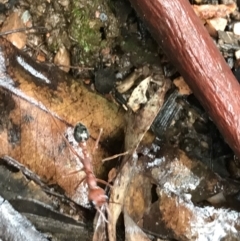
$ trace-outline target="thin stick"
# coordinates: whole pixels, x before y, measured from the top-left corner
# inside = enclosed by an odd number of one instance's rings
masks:
[[[68,65],[56,64],[56,66],[61,67],[68,67],[72,69],[85,70],[94,70],[94,68],[90,67],[84,67],[78,66]]]
[[[22,32],[28,31],[31,30],[41,30],[41,32],[47,32],[47,28],[46,28],[42,26],[34,26],[36,27],[32,27],[26,28],[28,27],[24,28],[20,28],[12,30],[7,31],[0,33],[0,36],[8,35],[13,33]]]
[[[102,162],[105,162],[116,158],[122,156],[126,155],[130,152],[128,151],[118,154],[114,155],[113,156],[102,159]]]

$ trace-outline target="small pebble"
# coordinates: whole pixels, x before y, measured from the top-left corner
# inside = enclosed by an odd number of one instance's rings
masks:
[[[236,22],[233,27],[233,33],[237,35],[240,35],[240,22]]]
[[[18,13],[19,12],[13,12],[13,13],[9,15],[9,16],[5,21],[1,30],[1,32],[22,28],[26,27],[25,26]],[[26,44],[26,42],[27,38],[25,33],[23,32],[16,32],[18,33],[9,34],[7,37],[8,40],[19,49],[23,49]]]
[[[70,1],[68,0],[59,0],[59,2],[58,0],[59,4],[63,6],[63,7],[67,7],[70,3]]]
[[[64,66],[60,66],[60,70],[61,69],[67,73],[68,73],[70,69],[69,65],[70,67],[70,55],[68,51],[65,47],[66,46],[61,46],[58,51],[54,58],[54,63],[57,65],[62,65]]]
[[[116,79],[123,79],[123,74],[119,72],[116,74]]]
[[[106,14],[104,13],[100,13],[99,18],[102,22],[104,22],[108,20],[108,18]]]
[[[238,51],[235,51],[235,55],[236,59],[240,59],[240,50],[236,50]]]
[[[46,59],[44,54],[43,53],[39,53],[36,58],[39,62],[45,62]]]
[[[28,10],[24,11],[21,17],[21,19],[26,26],[30,21],[31,23],[31,16]]]
[[[212,18],[214,19],[207,20],[207,23],[217,31],[219,30],[224,31],[227,25],[227,19],[223,18]]]

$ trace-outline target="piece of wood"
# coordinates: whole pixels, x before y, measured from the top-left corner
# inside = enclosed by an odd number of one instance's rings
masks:
[[[240,156],[240,87],[227,64],[212,40],[198,17],[197,17],[188,1],[174,0],[130,0],[133,6],[149,28],[153,36],[162,47],[166,54],[179,71],[189,85],[195,95],[199,100],[219,129],[226,141],[234,151],[236,155]]]

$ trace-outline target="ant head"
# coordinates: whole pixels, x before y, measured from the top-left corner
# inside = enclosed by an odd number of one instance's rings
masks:
[[[96,208],[100,207],[105,204],[106,204],[106,203],[108,199],[107,195],[105,195],[105,191],[102,188],[98,187],[97,188],[89,190],[89,199],[93,204]]]
[[[73,134],[75,139],[78,143],[87,141],[88,140],[90,135],[89,134],[88,129],[85,127],[86,126],[80,123],[78,123],[74,128],[74,132]]]

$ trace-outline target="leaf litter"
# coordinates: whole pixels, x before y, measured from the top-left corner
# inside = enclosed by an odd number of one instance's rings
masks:
[[[10,118],[13,122],[12,125],[21,126],[21,146],[18,149],[18,141],[16,137],[11,149],[8,143],[9,135],[6,131],[2,133],[1,140],[5,140],[6,145],[3,144],[3,148],[2,152],[11,156],[22,158],[23,164],[30,167],[35,172],[46,179],[48,183],[58,183],[73,200],[84,205],[88,205],[87,190],[85,185],[81,189],[78,185],[85,176],[84,172],[78,172],[81,168],[80,162],[76,162],[75,157],[64,145],[64,139],[59,133],[59,129],[46,111],[32,105],[33,101],[27,101],[14,95],[8,95],[16,105],[10,113]],[[124,216],[127,223],[129,214],[136,223],[130,222],[131,226],[127,227],[126,232],[135,234],[134,230],[138,230],[137,223],[140,227],[143,220],[145,209],[149,202],[149,194],[135,188],[141,183],[142,176],[138,181],[136,174],[142,173],[141,167],[136,165],[139,160],[136,150],[144,135],[151,125],[163,103],[165,94],[170,87],[170,82],[166,81],[163,87],[159,89],[146,105],[137,114],[129,113],[127,120],[125,142],[125,149],[129,152],[123,159],[123,164],[114,182],[110,197],[108,211],[108,224],[101,218],[95,230],[95,240],[105,240],[107,236],[111,240],[116,240],[116,226],[119,215],[124,209]],[[202,233],[196,233],[184,220],[180,215],[175,217],[181,219],[182,223],[178,230],[171,221],[175,223],[174,219],[168,219],[169,212],[172,208],[170,204],[174,205],[174,195],[177,195],[176,202],[185,203],[182,207],[186,211],[184,215],[190,215],[188,219],[193,216],[195,212],[202,216],[202,220],[199,225],[206,219],[205,211],[214,216],[217,223],[222,223],[221,218],[226,218],[226,223],[235,223],[237,213],[233,211],[227,215],[228,211],[222,208],[223,216],[220,210],[217,214],[214,208],[211,209],[205,208],[195,210],[196,207],[189,201],[189,197],[174,189],[176,186],[181,187],[184,191],[195,190],[200,181],[194,177],[190,179],[189,174],[176,176],[176,172],[182,169],[177,165],[175,170],[169,166],[161,169],[167,171],[160,180],[159,187],[164,183],[161,193],[158,192],[161,202],[159,207],[166,225],[175,232],[174,237],[181,237],[191,239],[193,234],[200,239],[205,237]],[[54,116],[62,132],[70,136],[72,131],[71,127]],[[160,167],[166,163],[164,158],[158,158],[153,162],[148,164],[148,168]],[[12,82],[5,78],[2,78],[2,84],[5,88],[13,90]],[[208,225],[208,235],[210,232],[213,238],[216,233],[215,229],[218,225]],[[133,205],[131,196],[134,190],[139,190],[134,194],[139,196],[138,200]],[[234,236],[238,235],[234,229],[230,233],[227,225],[224,232]],[[52,148],[48,149],[52,142],[59,147],[57,150]],[[26,139],[30,137],[39,140],[35,145],[32,145],[32,139]],[[173,176],[169,176],[170,182],[166,181],[167,173],[171,173],[171,169]],[[145,241],[145,234],[141,233],[136,234]],[[142,187],[146,188],[149,183],[144,181]],[[40,96],[36,88],[35,92],[32,92],[33,98],[35,94]],[[151,174],[153,179],[157,180],[154,171]],[[40,157],[40,162],[35,162],[38,154]],[[172,202],[165,197],[165,190]],[[108,235],[104,233],[106,225],[108,229]],[[55,103],[51,102],[49,107],[53,107]],[[42,155],[47,151],[47,157]],[[218,238],[224,235],[220,232]],[[162,172],[156,171],[157,176]],[[48,158],[54,156],[53,161]],[[144,200],[141,207],[140,200]],[[37,135],[33,130],[38,130]],[[74,172],[74,176],[68,174]],[[176,178],[177,184],[172,178]],[[4,69],[1,74],[5,74]],[[188,179],[183,179],[183,177],[188,177]],[[188,188],[184,184],[189,184]],[[177,213],[182,213],[180,209]],[[163,200],[168,200],[167,202],[163,202]],[[24,128],[25,124],[28,128]],[[31,158],[27,157],[31,154]],[[177,182],[182,181],[182,184]],[[24,139],[26,143],[22,142]],[[64,157],[61,155],[65,153]]]
[[[88,202],[84,196],[82,188],[79,184],[85,176],[84,172],[79,172],[79,169],[81,169],[80,162],[73,161],[74,155],[66,148],[64,148],[64,138],[58,134],[59,130],[64,129],[65,123],[58,119],[56,120],[49,118],[48,108],[45,108],[43,104],[41,104],[39,109],[38,101],[35,101],[33,97],[28,97],[25,93],[20,90],[15,88],[11,78],[9,81],[7,74],[11,71],[3,69],[2,74],[6,76],[2,80],[2,86],[16,94],[11,96],[12,100],[15,104],[14,108],[10,113],[10,118],[16,126],[20,126],[19,143],[15,143],[14,148],[10,148],[6,137],[8,134],[6,129],[1,139],[4,140],[2,152],[19,160],[25,165],[31,167],[31,169],[46,180],[48,184],[55,183],[62,187],[73,200],[82,205],[86,206]],[[148,112],[152,118],[146,118],[147,122],[147,126],[139,135],[139,139],[132,144],[129,148],[136,149],[135,145],[140,141],[152,122],[154,117],[151,112]],[[37,74],[27,65],[25,61],[22,61],[18,64],[23,65],[24,71],[27,70],[38,78],[42,78],[42,75]],[[20,79],[21,73],[16,71],[14,74],[10,73],[12,77],[16,78],[16,74],[21,89],[24,85],[24,78]],[[66,187],[66,179],[72,177],[67,175],[72,172],[75,171],[76,176],[68,182],[68,187]],[[58,150],[49,148],[52,142],[58,146]],[[34,146],[31,140],[27,138],[33,138],[39,140]],[[32,95],[38,95],[39,93],[31,88]],[[68,126],[67,136],[69,137],[72,134]],[[14,48],[8,44],[6,51],[11,51],[8,48]],[[63,152],[67,152],[67,160],[65,159],[66,155],[62,156]],[[49,133],[54,136],[49,139]],[[49,157],[55,157],[53,162]],[[157,104],[159,99],[155,97]],[[153,101],[152,106],[157,105]],[[36,161],[39,154],[39,161]],[[163,98],[159,101],[163,103]],[[42,155],[46,152],[47,156]],[[128,181],[122,182],[128,184]],[[158,105],[156,109],[160,109]],[[28,158],[30,154],[32,158]],[[19,58],[17,55],[17,62]],[[166,88],[163,93],[168,89]],[[151,111],[155,112],[152,108]],[[70,186],[73,189],[69,189]]]
[[[229,222],[232,227],[236,222],[237,213],[233,211],[229,211],[225,209],[217,209],[207,207],[201,208],[192,203],[188,192],[192,190],[196,190],[196,187],[202,182],[195,175],[191,175],[188,169],[185,169],[184,165],[179,165],[173,162],[168,166],[165,166],[165,158],[156,158],[154,162],[149,162],[147,168],[162,167],[167,170],[166,172],[158,170],[152,171],[151,176],[155,181],[160,188],[157,189],[157,193],[159,197],[159,207],[169,228],[176,233],[174,237],[185,240],[204,240],[208,234],[211,240],[217,240],[224,237],[229,234],[230,238],[234,238],[238,237],[237,229],[231,228],[228,225]],[[124,212],[124,216],[126,228],[126,236],[129,240],[133,237],[127,235],[132,232],[128,230],[137,230],[139,229],[136,226],[136,220],[132,221],[128,214],[131,209],[127,210],[129,204],[129,200],[125,203],[123,202],[124,196],[129,196],[126,194],[130,189],[134,190],[135,185],[141,181],[135,183],[130,181],[135,178],[135,174],[141,173],[141,168],[145,169],[142,167],[136,166],[136,163],[139,159],[135,152],[144,132],[144,128],[148,129],[150,125],[143,127],[140,134],[135,135],[136,128],[133,123],[139,124],[139,119],[131,116],[128,120],[129,126],[133,129],[131,130],[127,127],[127,133],[125,146],[125,150],[129,151],[128,156],[125,156],[123,163],[125,163],[122,168],[125,171],[119,173],[111,191],[113,198],[117,202],[112,204],[110,201],[109,210],[110,210],[111,205],[117,209],[112,218],[110,211],[109,219],[110,224],[109,225],[104,222],[100,223],[109,226],[109,236],[114,238],[116,236],[115,231],[116,221],[120,212],[123,210],[123,206],[125,207]],[[50,106],[48,109],[55,109],[54,105],[62,101],[62,97],[47,101],[43,100],[41,103],[50,102]],[[59,147],[64,145],[63,139],[61,135],[57,134],[59,140],[55,140]],[[198,223],[194,218],[190,223],[185,221],[197,214],[201,217]],[[43,93],[38,93],[40,88],[37,88],[34,92],[33,97],[35,96],[41,100]],[[210,194],[213,195],[216,191],[220,191],[218,185],[219,179],[211,187],[216,190]],[[44,142],[49,134],[45,134],[40,129],[41,134],[34,135],[38,138],[43,135]],[[200,229],[206,226],[205,223],[209,221],[209,217],[215,221],[207,225],[206,229]],[[31,121],[33,113],[32,115],[25,115],[25,120]],[[48,116],[43,124],[44,125],[50,124],[48,122],[51,118]],[[95,140],[99,130],[96,127],[93,140]],[[133,209],[132,216],[133,214],[133,219],[139,219]],[[11,139],[16,140],[14,145],[17,145],[18,138],[17,135]],[[17,98],[14,103],[20,103],[21,106],[25,106]],[[44,149],[50,144],[46,142],[46,145],[42,145],[40,149]],[[132,131],[131,135],[133,140],[128,140],[128,134]],[[73,171],[81,167],[75,164],[74,164]],[[158,180],[155,176],[161,174],[162,179]],[[42,115],[43,111],[36,115],[35,119]],[[51,123],[51,129],[55,130],[54,123]],[[138,116],[142,118],[147,116],[138,114],[134,117]],[[60,129],[66,129],[62,125],[60,120]],[[58,111],[53,111],[53,115],[57,116]],[[50,96],[52,97],[56,94],[51,91]],[[176,210],[175,217],[171,211],[172,210]],[[217,232],[218,229],[223,227],[222,232]],[[67,112],[64,119],[71,115]],[[69,101],[69,105],[74,102],[74,96],[70,103]],[[17,123],[12,123],[12,130],[16,124]],[[141,233],[140,240],[145,238]],[[123,185],[118,181],[117,180],[123,180]],[[124,169],[129,160],[130,164]],[[183,225],[176,226],[176,222]],[[20,115],[18,114],[12,116],[12,118]],[[118,211],[117,205],[121,207]],[[61,108],[63,111],[67,107]],[[68,157],[73,154],[68,153]],[[123,203],[119,205],[119,200]],[[137,224],[141,227],[141,222]],[[65,89],[65,86],[59,88]],[[59,116],[64,116],[64,114],[60,114]],[[134,165],[130,166],[132,161]],[[68,163],[65,166],[72,165]],[[181,187],[180,190],[175,187]],[[31,109],[30,105],[27,110]],[[141,194],[140,190],[137,194]],[[52,155],[51,150],[49,155]],[[114,195],[115,190],[116,190],[116,194]],[[103,232],[104,228],[100,231]],[[66,131],[60,131],[63,133]],[[127,175],[130,173],[130,177]],[[119,176],[123,176],[120,179]],[[118,188],[120,189],[118,194]]]
[[[6,89],[11,91],[13,95],[9,94],[9,101],[11,100],[13,104],[12,108],[9,112],[9,117],[13,126],[17,126],[19,138],[14,145],[9,145],[9,125],[1,134],[1,143],[2,145],[1,156],[8,155],[19,161],[31,169],[46,180],[50,184],[57,184],[66,191],[66,194],[75,201],[85,206],[88,200],[83,198],[81,193],[86,193],[85,182],[79,185],[86,175],[80,171],[82,166],[80,161],[76,159],[75,155],[67,147],[63,135],[70,138],[73,125],[77,123],[76,118],[84,121],[89,128],[91,133],[89,148],[93,150],[100,128],[104,127],[104,132],[102,136],[102,140],[112,138],[119,138],[118,133],[121,133],[122,120],[117,108],[106,101],[104,98],[97,96],[80,86],[75,86],[58,83],[58,91],[44,87],[42,82],[38,84],[37,80],[42,78],[41,66],[37,64],[33,65],[34,69],[29,68],[31,61],[28,57],[21,53],[5,40],[1,39],[2,43],[1,62],[1,85]],[[101,145],[95,153],[95,158],[93,163],[96,173],[101,173],[102,166],[95,162],[101,163],[101,159],[110,155]],[[7,52],[10,63],[16,61],[18,65],[13,69],[5,67],[5,55]],[[75,111],[76,105],[80,106],[79,102],[86,107]],[[63,79],[65,75],[57,76],[58,71],[56,68],[55,80],[59,78]],[[50,80],[53,79],[49,75],[42,80]],[[19,56],[25,61],[18,62]],[[81,96],[82,99],[75,98],[74,96]],[[13,81],[18,81],[18,88],[15,87],[17,83]],[[35,80],[30,76],[35,75]],[[47,113],[51,109],[52,114]],[[92,119],[97,121],[92,123]]]
[[[124,206],[124,200],[126,196],[127,189],[131,181],[132,176],[136,168],[136,164],[138,157],[136,151],[138,146],[154,120],[162,105],[164,101],[164,97],[166,93],[170,87],[170,80],[166,80],[163,88],[159,88],[155,94],[138,114],[130,113],[127,120],[125,139],[125,150],[129,150],[129,154],[126,155],[123,159],[123,166],[120,170],[114,182],[111,192],[109,206],[109,213],[108,236],[110,241],[116,240],[116,224],[119,216]]]

